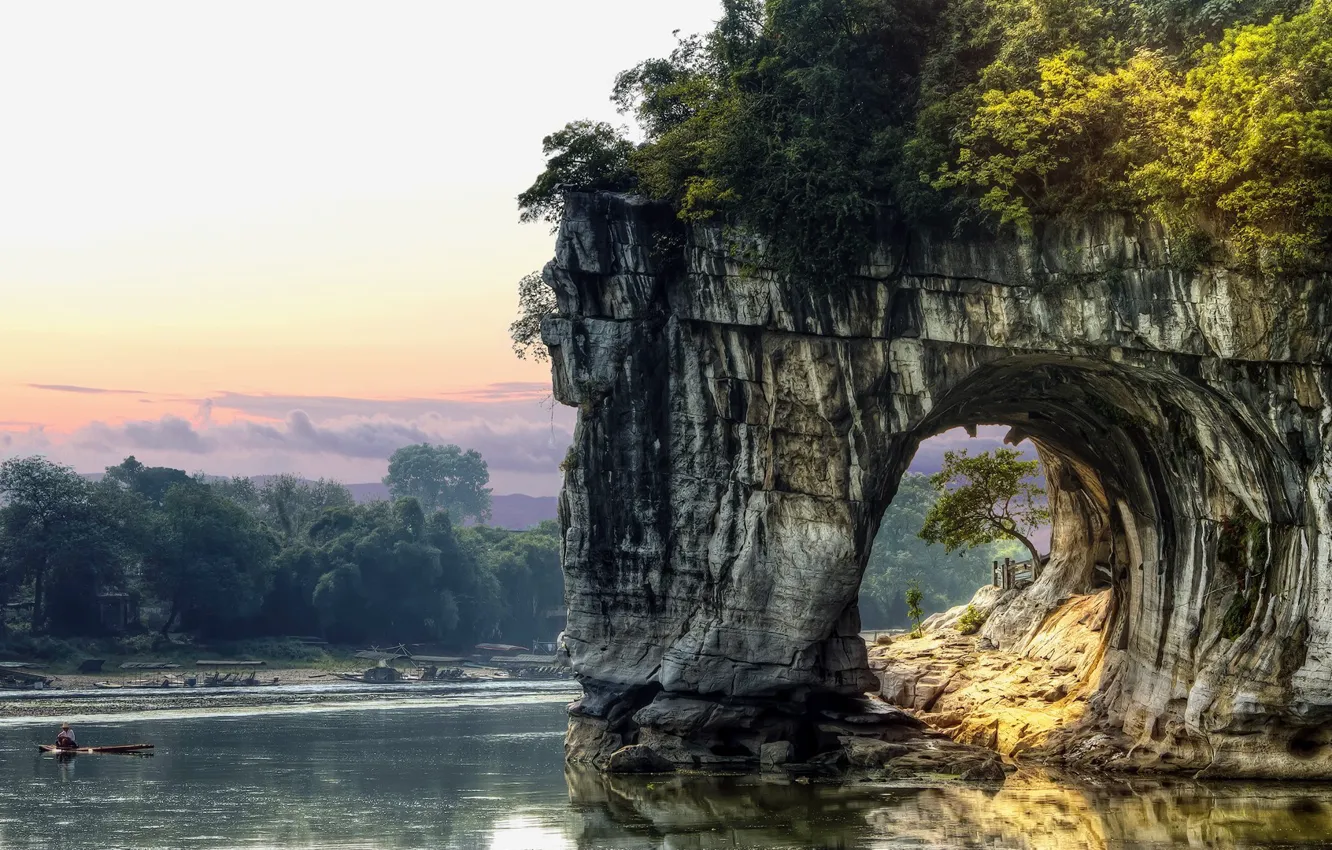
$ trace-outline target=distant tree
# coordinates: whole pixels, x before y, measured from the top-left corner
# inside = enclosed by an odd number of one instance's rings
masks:
[[[196,479],[201,484],[205,484],[212,487],[215,493],[239,505],[256,517],[263,518],[264,509],[259,488],[251,477],[235,476],[228,479],[209,481],[202,476]]]
[[[921,620],[924,612],[921,606],[924,597],[918,582],[912,582],[905,594],[908,618],[910,619],[912,627],[911,634],[913,638],[922,636]]]
[[[142,496],[154,504],[160,506],[168,490],[172,485],[190,480],[190,476],[182,470],[166,467],[147,467],[133,456],[129,456],[119,465],[107,467],[105,471],[105,479]]]
[[[10,590],[26,583],[32,588],[31,631],[39,633],[52,623],[59,632],[95,629],[96,598],[100,585],[117,580],[127,553],[125,530],[133,521],[119,511],[123,506],[110,491],[102,491],[71,469],[38,457],[8,459],[0,464],[0,567],[4,587]]]
[[[926,516],[920,536],[931,543],[942,543],[947,551],[982,546],[1006,539],[1016,540],[1028,550],[1034,564],[1039,564],[1040,553],[1028,537],[1035,529],[1049,521],[1044,489],[1035,481],[1040,471],[1039,461],[1025,460],[1019,451],[1003,448],[969,457],[966,450],[945,453],[943,468],[929,480],[940,496]]]
[[[464,553],[458,545],[445,513],[427,519],[418,500],[406,497],[390,505],[382,502],[328,511],[310,531],[315,558],[323,570],[314,587],[312,602],[323,633],[331,639],[352,641],[372,639],[393,642],[457,639],[461,611],[470,584],[471,566],[455,563]]]
[[[563,577],[560,560],[560,532],[557,522],[547,521],[533,529],[521,532],[483,527],[465,530],[464,539],[485,571],[495,577],[499,585],[501,607],[498,613],[498,632],[504,641],[514,643],[529,643],[534,640],[551,641],[555,635],[543,617],[545,611],[563,608]]]
[[[395,498],[414,497],[427,515],[445,509],[456,522],[472,517],[482,522],[489,519],[491,507],[491,490],[485,486],[489,479],[488,468],[482,456],[475,450],[464,451],[456,445],[433,445],[425,443],[399,448],[389,459],[388,473],[382,481]]]
[[[318,582],[323,575],[324,567],[315,548],[305,541],[284,545],[273,560],[272,579],[253,625],[258,633],[267,635],[316,634],[320,631],[320,620],[314,604],[314,596]]]
[[[288,473],[269,478],[258,492],[258,500],[262,510],[261,516],[288,541],[306,534],[316,521],[329,509],[352,507],[354,498],[348,489],[339,482],[323,478],[313,481],[304,480]]]
[[[144,565],[145,580],[151,590],[170,607],[161,631],[165,636],[179,619],[188,627],[214,633],[225,632],[257,612],[269,587],[271,562],[277,550],[276,542],[249,513],[205,483],[193,481],[174,485],[167,491],[152,546],[146,555]]]
[[[544,318],[555,313],[557,309],[555,293],[545,282],[540,272],[532,272],[520,279],[518,287],[518,315],[509,329],[514,351],[519,359],[531,358],[539,362],[548,360],[548,353],[541,336],[541,326]]]
[[[625,190],[633,188],[634,178],[629,166],[629,157],[635,148],[622,131],[607,123],[582,120],[568,123],[565,127],[543,138],[543,154],[547,156],[546,167],[531,187],[517,197],[522,222],[544,221],[557,225],[563,210],[563,191],[567,188]]]

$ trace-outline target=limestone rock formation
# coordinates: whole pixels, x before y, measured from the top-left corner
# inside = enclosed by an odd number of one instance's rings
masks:
[[[1055,530],[1051,562],[1033,587],[989,618],[980,636],[1009,651],[1031,642],[1045,618],[1072,595],[1109,591],[1101,668],[1086,710],[1164,764],[1181,750],[1199,754],[1214,774],[1325,776],[1332,768],[1332,494],[1327,446],[1332,425],[1332,275],[1263,280],[1223,266],[1183,267],[1161,227],[1113,217],[1050,230],[1033,240],[968,241],[924,232],[885,247],[859,284],[828,291],[741,263],[718,228],[684,226],[662,207],[619,194],[572,194],[546,277],[557,293],[558,313],[544,322],[557,399],[580,410],[560,503],[569,614],[566,643],[586,695],[572,708],[567,753],[573,760],[643,742],[677,763],[756,762],[763,743],[789,741],[798,760],[818,755],[825,710],[850,718],[866,711],[861,694],[879,689],[858,634],[857,589],[877,524],[920,440],[953,426],[1000,422],[1037,444],[1049,471]]]
[[[1082,725],[1087,719],[1088,700],[1095,694],[1103,672],[1104,631],[1112,600],[1110,589],[1089,595],[1072,597],[1046,618],[1031,639],[1012,649],[984,649],[985,637],[959,634],[954,625],[965,605],[929,619],[921,638],[902,638],[887,647],[870,648],[871,666],[880,676],[882,696],[890,703],[912,710],[918,717],[958,741],[992,749],[1006,756],[1030,755],[1033,751],[1047,751],[1052,732]],[[999,595],[994,588],[984,588],[971,603],[992,613],[1020,600],[1020,591]]]

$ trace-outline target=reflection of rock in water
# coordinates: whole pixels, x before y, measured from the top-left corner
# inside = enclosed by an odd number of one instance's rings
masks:
[[[1327,846],[1332,837],[1332,789],[1296,786],[1223,784],[1208,786],[1192,783],[1117,783],[1101,787],[1057,785],[1044,778],[1022,775],[1011,778],[998,793],[962,787],[931,789],[912,799],[890,802],[869,818],[875,834],[916,837],[928,845],[967,847],[1012,847],[1027,850],[1060,850],[1194,846],[1212,848]]]
[[[580,846],[699,848],[796,846],[845,849],[886,847],[1017,848],[1024,850],[1130,849],[1184,846],[1225,848],[1327,846],[1332,839],[1332,786],[1119,782],[1103,785],[1063,784],[1043,775],[1026,773],[1012,777],[998,790],[955,785],[909,788],[863,783],[804,783],[773,777],[674,775],[662,778],[605,776],[590,768],[569,765],[566,772],[571,801],[581,814]]]
[[[820,784],[754,775],[714,776],[676,774],[664,777],[606,776],[590,767],[570,764],[565,767],[571,802],[582,811],[582,834],[577,836],[580,846],[626,846],[626,836],[643,835],[643,846],[677,848],[769,847],[792,846],[846,850],[874,847],[880,836],[867,827],[873,814],[900,795],[910,797],[920,793],[915,789],[894,789],[861,784]]]

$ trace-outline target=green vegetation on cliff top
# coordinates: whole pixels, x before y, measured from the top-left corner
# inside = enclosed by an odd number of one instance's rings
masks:
[[[558,219],[561,187],[632,189],[675,205],[684,220],[716,220],[760,238],[768,264],[812,280],[835,280],[854,273],[878,243],[916,225],[1032,231],[1044,221],[1113,210],[1147,215],[1166,221],[1181,244],[1223,243],[1238,264],[1266,272],[1297,271],[1325,254],[1332,229],[1332,0],[723,0],[722,16],[712,32],[683,39],[669,57],[644,61],[618,75],[611,98],[641,126],[644,141],[636,146],[610,125],[575,121],[545,140],[548,168],[519,200],[525,219]]]

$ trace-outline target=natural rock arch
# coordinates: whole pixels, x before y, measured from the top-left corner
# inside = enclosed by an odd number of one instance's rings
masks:
[[[1332,766],[1332,749],[1317,729],[1332,713],[1332,595],[1326,443],[1332,420],[1328,276],[1277,283],[1223,269],[1175,270],[1163,231],[1113,218],[1058,230],[1032,241],[962,242],[918,234],[870,268],[861,284],[822,292],[740,265],[715,228],[683,228],[661,207],[625,195],[572,194],[547,278],[556,289],[560,311],[544,325],[558,400],[581,408],[560,503],[569,616],[566,642],[586,696],[571,709],[569,757],[596,759],[624,743],[647,743],[676,762],[704,764],[752,760],[763,742],[787,739],[809,756],[821,719],[877,687],[858,634],[857,590],[878,522],[921,438],[950,427],[999,422],[1034,440],[1048,464],[1056,529],[1052,562],[1032,589],[984,627],[995,642],[1022,643],[1061,599],[1098,581],[1112,584],[1115,601],[1091,728],[1119,730],[1166,760],[1186,750],[1218,772],[1317,776]]]

